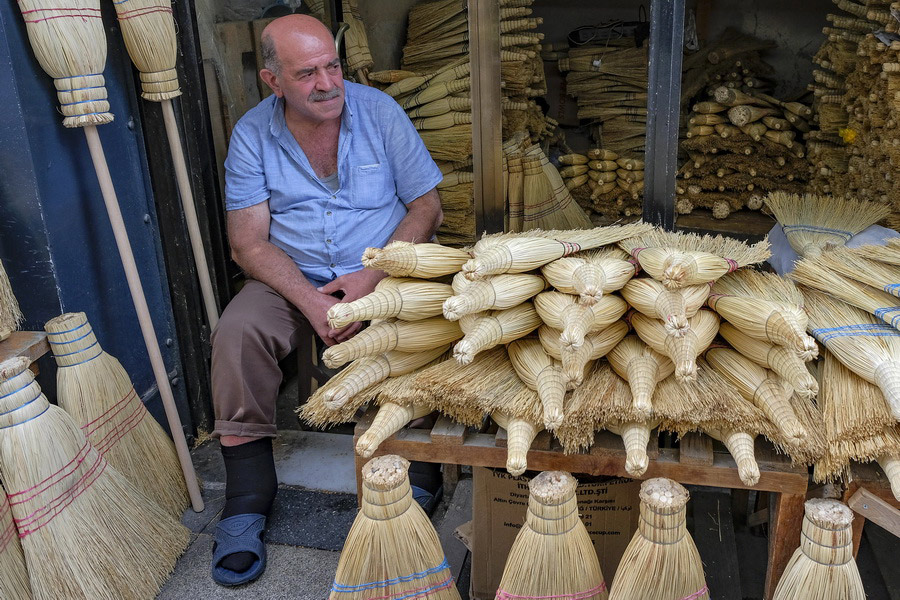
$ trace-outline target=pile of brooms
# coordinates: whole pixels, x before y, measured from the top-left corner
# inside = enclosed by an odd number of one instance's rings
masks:
[[[567,187],[580,206],[586,211],[593,212],[614,220],[620,215],[627,217],[641,215],[641,201],[644,183],[644,161],[634,158],[626,158],[608,149],[589,149],[586,154],[573,153],[561,155],[558,160],[560,165],[559,171]]]
[[[568,452],[591,446],[595,431],[606,429],[622,436],[627,453],[627,471],[638,477],[647,467],[646,445],[657,426],[674,432],[704,431],[722,441],[735,456],[742,479],[752,486],[760,476],[753,457],[753,438],[763,434],[799,462],[810,463],[823,458],[822,417],[811,400],[818,384],[805,373],[804,361],[815,356],[816,346],[805,334],[801,297],[791,282],[739,268],[766,260],[767,244],[751,246],[727,238],[666,233],[641,224],[576,231],[542,231],[486,236],[466,252],[432,244],[401,244],[367,251],[363,264],[390,274],[372,296],[332,308],[333,326],[367,318],[377,322],[356,338],[328,349],[324,359],[333,366],[355,359],[345,371],[319,389],[301,411],[302,418],[317,425],[347,421],[370,399],[381,405],[376,420],[356,450],[370,456],[380,443],[417,416],[437,410],[468,426],[480,426],[486,414],[508,431],[508,469],[516,475],[527,469],[526,453],[537,432],[551,430]],[[421,309],[412,304],[426,285],[440,291]],[[416,357],[416,366],[392,368],[404,352]]]

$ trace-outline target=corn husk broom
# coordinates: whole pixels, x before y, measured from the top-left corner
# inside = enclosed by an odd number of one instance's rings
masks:
[[[560,341],[561,352],[574,351],[582,346],[586,335],[602,330],[616,321],[624,315],[628,307],[623,299],[615,295],[605,295],[592,305],[585,305],[578,302],[577,297],[553,291],[547,291],[537,295],[534,300],[534,306],[543,322],[556,329],[561,330]]]
[[[675,371],[675,365],[669,358],[657,352],[648,346],[636,335],[630,335],[626,337],[607,354],[607,358],[614,371],[623,379],[628,382],[631,391],[633,411],[638,418],[646,419],[650,417],[652,409],[652,399],[658,383],[664,380]]]
[[[509,415],[500,411],[496,411],[491,414],[491,418],[501,427],[507,431],[507,458],[506,469],[512,476],[521,476],[527,468],[527,454],[534,439],[539,432],[539,428],[528,420]]]
[[[459,321],[459,325],[465,333],[464,337],[453,347],[453,357],[462,365],[469,364],[478,353],[502,344],[507,344],[532,332],[540,326],[541,320],[532,302],[526,302],[506,310],[492,311],[463,316]]]
[[[659,282],[651,278],[634,278],[627,282],[620,293],[629,305],[644,315],[663,321],[669,335],[679,337],[686,334],[689,328],[689,318],[694,317],[706,301],[710,293],[710,286],[706,284],[691,285],[675,290],[668,290]]]
[[[394,277],[408,277],[428,279],[456,273],[470,257],[465,251],[432,243],[415,244],[401,241],[393,241],[381,249],[368,247],[363,253],[362,260],[363,267],[382,270]]]
[[[818,257],[818,261],[823,265],[844,276],[866,285],[876,288],[894,296],[900,297],[900,267],[865,258],[858,253],[841,245]]]
[[[670,336],[663,322],[638,313],[632,315],[631,323],[639,337],[649,346],[657,352],[670,358],[675,365],[675,376],[678,381],[693,381],[696,377],[696,357],[706,349],[712,341],[719,327],[719,318],[713,311],[703,310],[688,320],[689,327],[686,333],[680,337]]]
[[[620,320],[600,330],[586,335],[583,344],[577,348],[570,347],[563,348],[560,343],[562,332],[547,325],[542,325],[538,331],[540,342],[547,354],[562,363],[563,371],[567,379],[567,387],[572,390],[583,382],[585,370],[589,363],[607,355],[627,334],[629,330],[628,324]]]
[[[579,296],[582,303],[593,304],[603,295],[620,289],[636,272],[636,264],[627,260],[627,254],[616,248],[604,248],[596,250],[587,251],[568,257],[562,257],[541,267],[541,271],[548,283],[561,292]]]
[[[659,424],[659,419],[651,421],[641,421],[618,424],[608,423],[606,428],[622,438],[626,453],[625,471],[633,477],[640,477],[645,473],[649,465],[649,458],[647,452],[647,448],[652,432]]]
[[[327,348],[322,357],[324,364],[330,368],[337,368],[351,361],[368,356],[376,356],[392,350],[407,353],[425,352],[451,343],[463,336],[458,323],[447,321],[443,317],[437,316],[417,321],[407,321],[395,320],[379,322],[365,329],[349,340]]]
[[[370,458],[375,452],[380,444],[414,420],[426,416],[432,412],[429,408],[412,405],[405,406],[390,402],[386,402],[380,406],[369,428],[357,441],[355,448],[356,453],[365,458]]]
[[[442,307],[444,317],[454,322],[464,315],[490,310],[504,310],[518,305],[542,291],[546,286],[544,279],[537,275],[523,274],[506,274],[490,276],[476,281],[470,281],[460,272],[453,279],[453,295],[446,299]]]
[[[327,314],[329,326],[338,329],[357,321],[396,318],[406,321],[420,320],[440,315],[443,302],[452,295],[452,290],[450,285],[424,280],[384,278],[380,281],[373,292],[352,302],[339,302],[330,307]]]
[[[566,390],[566,381],[561,365],[552,359],[543,349],[539,340],[532,338],[523,338],[512,342],[506,346],[510,360],[520,379],[531,389],[537,392],[543,408],[543,422],[545,429],[552,431],[562,424],[563,414],[563,401]]]

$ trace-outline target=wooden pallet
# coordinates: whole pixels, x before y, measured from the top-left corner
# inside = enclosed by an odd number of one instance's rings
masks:
[[[869,519],[900,538],[900,502],[894,497],[889,482],[884,473],[876,463],[853,463],[842,499],[854,511],[853,532],[854,556],[858,553],[865,523]]]
[[[771,597],[789,559],[798,546],[809,474],[805,468],[792,466],[788,458],[777,454],[769,443],[758,437],[756,455],[761,478],[753,490],[771,492],[773,496],[770,507],[769,558],[766,577],[766,599]],[[375,455],[396,454],[411,460],[449,464],[504,468],[506,464],[506,431],[500,428],[494,433],[474,431],[441,416],[432,429],[404,429],[381,444]],[[728,452],[714,451],[712,439],[698,434],[690,434],[682,440],[679,448],[660,447],[657,439],[652,438],[648,447],[649,467],[641,479],[665,477],[687,484],[724,488],[749,489],[739,478],[735,462]],[[598,432],[593,445],[588,451],[566,455],[548,432],[542,432],[536,438],[527,457],[529,470],[563,470],[578,474],[631,477],[625,470],[626,455],[621,438],[608,432]],[[378,407],[370,407],[357,424],[354,433],[354,443],[371,425]],[[367,460],[356,455],[357,481],[359,490],[361,468]]]

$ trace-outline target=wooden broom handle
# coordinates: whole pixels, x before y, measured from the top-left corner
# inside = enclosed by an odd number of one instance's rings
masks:
[[[161,102],[165,125],[183,210],[186,220],[190,241],[195,262],[204,304],[211,333],[215,328],[218,321],[218,311],[210,278],[195,206],[182,147],[180,134],[177,125],[171,100],[167,99]]]
[[[204,505],[176,406],[163,361],[130,244],[96,126],[85,126],[84,130],[92,159],[115,238],[127,281],[163,404],[194,511],[199,513],[204,509]]]

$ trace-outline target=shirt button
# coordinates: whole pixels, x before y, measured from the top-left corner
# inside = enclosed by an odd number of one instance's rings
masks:
[[[330,266],[332,268],[334,268],[335,267],[335,263],[331,263]]]
[[[336,199],[336,195],[332,195],[331,197],[332,199]]]
[[[329,244],[333,243],[332,242],[332,239],[328,238],[330,239],[326,239],[326,243]]]
[[[326,216],[330,216],[332,215],[332,211],[326,211]]]

